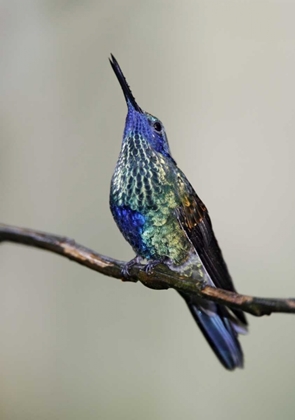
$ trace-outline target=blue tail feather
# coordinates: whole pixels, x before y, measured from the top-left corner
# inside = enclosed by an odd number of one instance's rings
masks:
[[[226,308],[221,307],[216,304],[210,304],[210,311],[204,309],[199,305],[192,303],[186,299],[185,299],[194,318],[208,342],[218,358],[225,368],[229,370],[233,370],[238,367],[243,368],[243,353],[234,328],[231,323],[230,316]]]

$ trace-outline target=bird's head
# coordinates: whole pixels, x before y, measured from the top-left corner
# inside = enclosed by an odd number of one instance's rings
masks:
[[[110,63],[114,71],[123,91],[127,105],[128,110],[126,120],[123,138],[123,142],[130,137],[137,139],[140,141],[144,140],[148,142],[153,149],[163,155],[172,159],[166,134],[164,127],[160,120],[152,115],[142,110],[138,105],[124,76],[124,75],[117,61],[113,55],[111,55]]]

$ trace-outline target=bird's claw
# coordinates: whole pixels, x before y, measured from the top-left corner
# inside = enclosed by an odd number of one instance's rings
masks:
[[[129,278],[130,276],[130,271],[129,273],[130,266],[129,268],[128,264],[129,263],[125,264],[121,271],[121,273],[124,278]]]
[[[135,265],[141,262],[141,257],[139,256],[137,256],[131,260],[124,265],[121,271],[122,276],[127,279],[130,277],[130,269]]]
[[[167,260],[166,257],[158,260],[152,260],[148,262],[144,268],[144,271],[149,275],[151,275],[153,271],[153,270],[156,266],[160,264],[164,264],[166,261]]]
[[[142,259],[140,256],[137,256],[131,260],[124,265],[121,271],[122,276],[127,279],[130,277],[130,269],[135,265],[140,263]],[[149,275],[151,275],[155,267],[160,264],[166,264],[168,261],[167,257],[166,257],[156,260],[152,260],[147,263],[143,269],[143,271]]]

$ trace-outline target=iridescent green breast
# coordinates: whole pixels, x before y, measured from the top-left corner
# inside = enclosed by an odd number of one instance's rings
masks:
[[[113,215],[121,231],[126,239],[134,249],[137,254],[149,259],[158,259],[166,256],[177,264],[183,262],[187,256],[191,246],[176,217],[175,210],[180,204],[180,198],[175,186],[177,186],[175,170],[167,158],[153,150],[146,141],[138,136],[131,136],[123,143],[121,152],[112,180],[110,202]],[[131,223],[125,210],[125,215],[118,216],[118,208],[130,209],[128,214],[140,214],[141,227]],[[136,235],[140,235],[140,243],[133,240]]]

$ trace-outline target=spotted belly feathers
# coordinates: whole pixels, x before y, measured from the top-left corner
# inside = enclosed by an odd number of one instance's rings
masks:
[[[110,205],[113,216],[126,240],[130,243],[136,253],[147,259],[159,259],[167,257],[176,263],[181,263],[186,259],[190,245],[174,214],[174,210],[180,205],[180,198],[174,188],[175,181],[173,172],[169,170],[167,159],[153,150],[145,140],[138,135],[131,133],[129,137],[122,146],[121,154],[114,172],[111,184]]]

